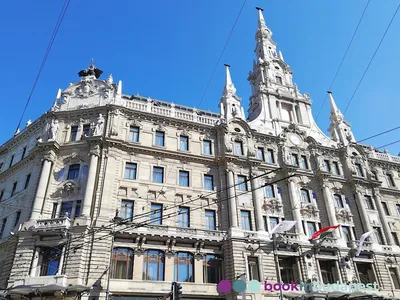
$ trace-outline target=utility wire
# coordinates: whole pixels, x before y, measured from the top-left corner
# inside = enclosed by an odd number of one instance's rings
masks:
[[[200,106],[206,94],[211,83],[215,73],[218,67],[222,57],[226,49],[228,43],[232,35],[238,21],[245,5],[247,1],[248,0],[245,0],[243,3],[241,8],[239,12],[231,30],[226,41],[222,51],[213,70],[213,71],[204,91],[199,103],[199,107]]]
[[[400,126],[393,128],[380,133],[374,135],[363,139],[356,142],[356,143],[360,143],[367,140],[374,138],[387,133],[391,132],[395,130],[400,129]],[[379,148],[381,148],[380,146]]]
[[[397,140],[397,141],[387,144],[384,145],[377,148],[378,149],[386,147],[400,142],[400,140]]]
[[[400,8],[400,4],[399,4],[388,25],[378,45],[375,50],[373,55],[370,60],[360,80],[357,85],[355,90],[352,95],[344,111],[344,115],[345,114],[353,99],[358,90],[358,89],[362,82],[366,74],[380,47],[390,27],[398,12]]]
[[[61,11],[54,29],[46,50],[40,66],[36,77],[29,95],[24,108],[16,129],[15,133],[17,133],[21,125],[21,123],[32,96],[37,84],[43,69],[48,57],[56,37],[67,10],[70,3],[70,0],[65,0],[64,4]]]
[[[296,174],[292,174],[283,178],[270,182],[264,184],[255,189],[248,189],[247,191],[243,191],[243,193],[237,194],[227,198],[221,199],[209,204],[205,205],[200,205],[197,207],[191,208],[191,211],[196,211],[194,210],[202,209],[211,205],[212,204],[217,204],[248,193],[263,188],[267,185],[275,184],[281,181],[286,180],[292,177],[296,176]],[[163,214],[158,218],[143,222],[139,223],[129,224],[123,224],[126,222],[121,222],[117,225],[125,225],[125,228],[118,228],[118,232],[130,229],[135,229],[149,225],[152,225],[154,221],[166,219],[182,214],[179,211],[174,213],[165,215]],[[112,232],[109,232],[88,242],[93,242],[103,240],[113,234]],[[70,251],[74,251],[83,247],[87,242],[82,243],[70,248],[65,251],[65,253],[69,253]],[[58,254],[54,257],[57,257],[61,254]],[[113,222],[112,226],[116,225]],[[265,173],[261,175],[266,175]],[[69,244],[71,245],[71,241]],[[254,179],[255,177],[251,178]],[[50,251],[52,250],[47,250]]]
[[[362,21],[366,11],[368,7],[371,0],[368,0],[368,1],[359,20],[355,30],[350,41],[346,50],[343,56],[338,68],[330,85],[329,90],[330,92],[336,79],[341,68],[349,50],[352,44],[356,34]],[[316,120],[317,121],[319,117],[323,107],[325,104],[327,97],[327,95],[326,95],[322,104],[320,107],[317,115]]]

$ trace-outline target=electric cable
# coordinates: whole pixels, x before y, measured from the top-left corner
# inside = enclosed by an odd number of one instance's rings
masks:
[[[238,14],[231,30],[226,41],[222,51],[213,70],[210,78],[207,84],[199,103],[199,107],[200,106],[208,90],[213,78],[221,60],[224,53],[235,28],[238,21],[245,5],[247,1],[248,0],[245,0],[243,3],[241,8]]]
[[[27,108],[30,102],[32,96],[37,84],[44,67],[52,47],[57,35],[70,3],[70,0],[65,0],[64,4],[61,11],[57,21],[51,37],[46,50],[40,66],[32,87],[24,108],[16,129],[15,133],[18,133],[22,120],[25,114]]]

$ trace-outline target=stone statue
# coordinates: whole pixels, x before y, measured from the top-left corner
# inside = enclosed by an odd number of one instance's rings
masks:
[[[104,128],[104,116],[103,118],[102,114],[99,114],[98,118],[97,119],[96,128],[95,128],[93,136],[98,136],[103,134]]]
[[[283,147],[282,150],[283,157],[282,157],[284,162],[287,164],[291,165],[291,156],[289,152],[286,148],[287,147]]]
[[[48,140],[51,141],[55,141],[56,139],[59,128],[58,120],[52,120],[52,122],[50,126],[48,134],[49,136]]]
[[[233,148],[232,150],[232,144],[230,140],[228,135],[225,135],[224,140],[226,151],[227,152],[229,153],[232,152]]]

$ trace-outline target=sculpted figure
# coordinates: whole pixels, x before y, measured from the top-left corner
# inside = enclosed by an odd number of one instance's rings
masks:
[[[104,116],[103,118],[102,114],[99,114],[98,118],[97,119],[96,127],[94,131],[94,136],[98,136],[103,134],[104,126]]]
[[[52,120],[52,122],[50,126],[48,134],[49,134],[49,141],[53,141],[56,140],[57,135],[59,128],[58,120]]]

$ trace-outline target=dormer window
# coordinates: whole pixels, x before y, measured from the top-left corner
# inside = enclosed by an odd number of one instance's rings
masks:
[[[276,76],[276,83],[283,85],[282,84],[282,77],[278,76]]]

